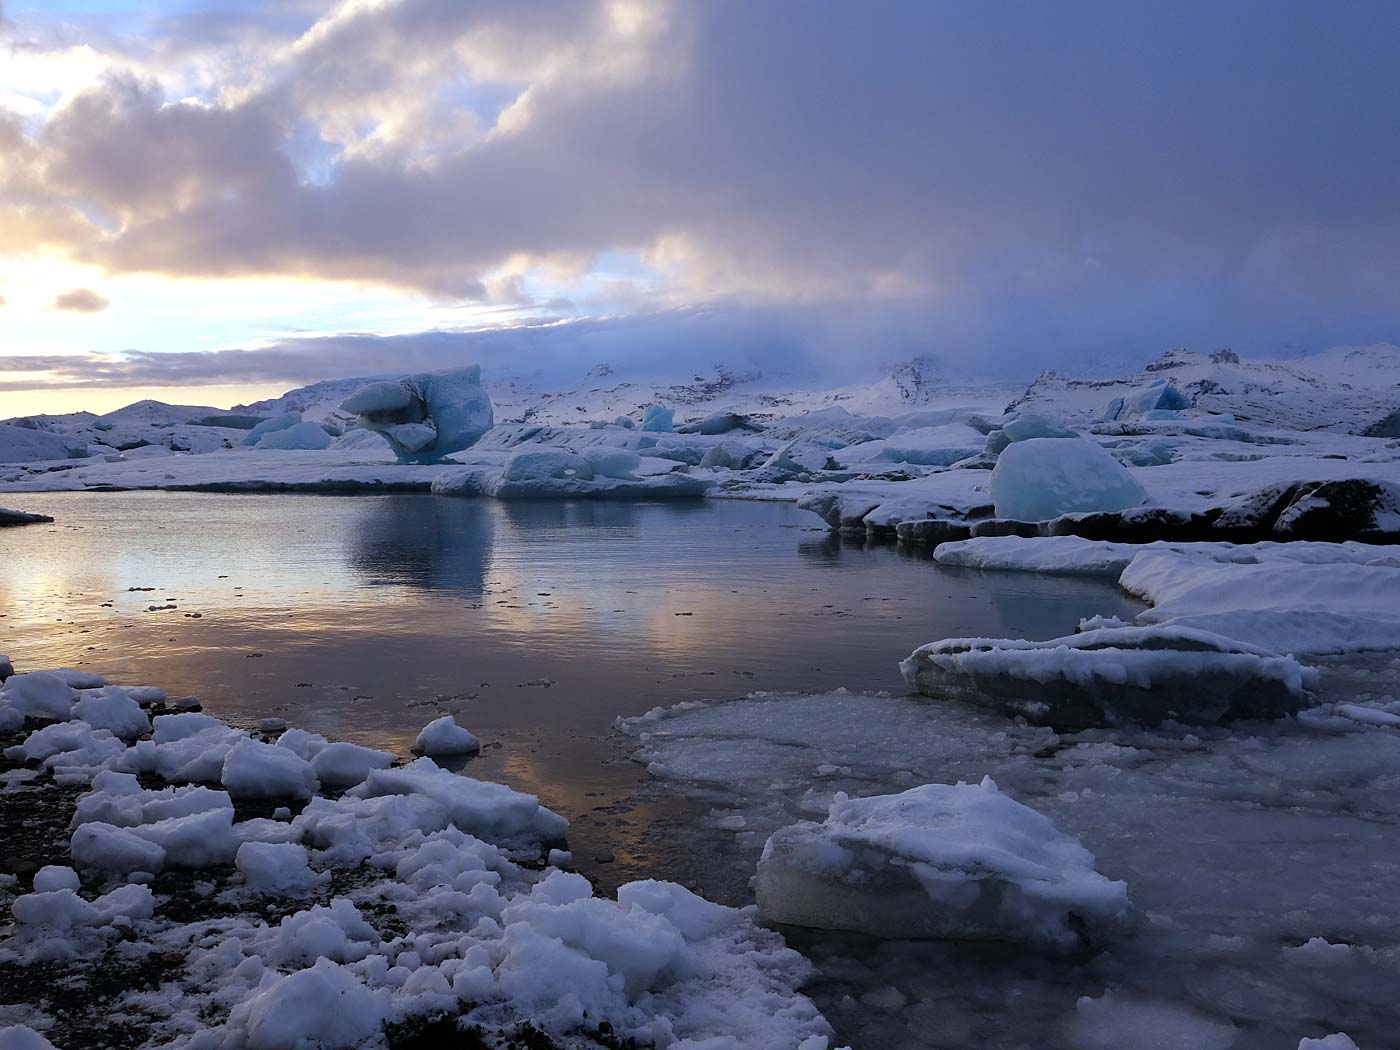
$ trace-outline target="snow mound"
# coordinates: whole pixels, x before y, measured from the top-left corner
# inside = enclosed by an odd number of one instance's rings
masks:
[[[990,777],[977,784],[927,784],[898,794],[859,799],[837,798],[824,822],[804,822],[779,830],[767,841],[758,865],[757,894],[760,913],[772,922],[864,932],[878,936],[1019,941],[1053,951],[1077,951],[1099,942],[1127,920],[1127,884],[1111,881],[1095,870],[1093,857],[1079,842],[1059,832],[1048,818],[1002,794]]]
[[[1145,489],[1122,464],[1098,444],[1084,439],[1036,438],[1011,443],[999,456],[989,484],[998,517],[1026,521],[1043,521],[1078,512],[1117,512],[1141,505],[1148,498]]]
[[[1133,724],[1154,725],[1170,720],[1200,725],[1241,718],[1271,718],[1299,712],[1317,686],[1317,673],[1289,657],[1208,632],[1184,627],[1132,627],[1119,625],[1040,642],[1011,639],[948,639],[920,647],[899,665],[905,680],[920,692],[935,699],[955,699],[992,708],[1036,724],[1067,728]]]

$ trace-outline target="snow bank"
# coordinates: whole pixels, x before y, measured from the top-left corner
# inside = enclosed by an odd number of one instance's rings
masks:
[[[1120,511],[1141,505],[1148,497],[1141,484],[1111,454],[1092,441],[1054,438],[1035,438],[1012,443],[1001,453],[991,475],[990,490],[998,517],[1026,521],[1043,521],[1078,512]]]
[[[560,1046],[608,1033],[620,1044],[820,1050],[830,1045],[831,1027],[798,988],[811,974],[810,964],[745,912],[708,902],[675,884],[647,881],[623,885],[614,900],[597,898],[586,878],[542,865],[558,858],[567,823],[528,794],[451,773],[424,758],[400,768],[384,768],[387,754],[289,729],[271,746],[202,713],[158,717],[135,745],[79,720],[48,725],[16,746],[25,758],[74,742],[106,740],[103,760],[74,774],[91,786],[77,801],[69,847],[76,870],[52,865],[35,874],[33,892],[14,897],[4,960],[10,966],[77,960],[92,968],[152,954],[171,962],[156,996],[120,1002],[149,1027],[151,1042],[175,1049],[382,1047],[385,1027],[448,1015],[481,1032],[486,1043],[506,1045],[527,1025]],[[236,822],[232,796],[314,795],[290,822],[261,818]],[[81,711],[103,719],[146,690],[95,689]],[[197,873],[193,893],[182,885],[178,908],[153,892],[171,866]],[[223,782],[224,790],[188,783],[148,789],[129,768],[179,781],[188,774]],[[353,867],[353,897],[324,897],[336,873]],[[324,781],[363,780],[337,800],[320,796]],[[11,1028],[1,1038],[20,1048],[36,1045],[25,1031]],[[94,895],[84,883],[131,882]],[[25,692],[45,686],[44,677],[21,684]]]
[[[1333,558],[1312,563],[1289,556],[1287,551],[1270,551],[1256,564],[1240,564],[1192,553],[1149,551],[1139,554],[1121,574],[1120,585],[1154,605],[1137,617],[1140,622],[1205,630],[1303,655],[1400,649],[1400,559],[1383,548],[1319,551],[1320,543],[1301,553]],[[1372,560],[1366,564],[1351,560],[1369,551]]]
[[[907,683],[935,699],[956,699],[989,707],[1037,724],[1065,727],[1130,724],[1156,725],[1166,720],[1203,724],[1242,718],[1278,717],[1300,711],[1317,685],[1316,672],[1285,656],[1204,631],[1182,627],[1133,627],[1118,625],[1042,642],[1013,639],[949,639],[922,646],[899,665]]]
[[[882,937],[1013,940],[1056,951],[1078,950],[1097,942],[1126,922],[1127,884],[1109,880],[1095,870],[1093,856],[1076,841],[1060,833],[1049,819],[1003,795],[988,777],[978,785],[929,784],[897,794],[860,799],[837,798],[823,823],[805,822],[779,830],[766,843],[758,866],[757,891],[760,914],[774,922],[863,932]]]

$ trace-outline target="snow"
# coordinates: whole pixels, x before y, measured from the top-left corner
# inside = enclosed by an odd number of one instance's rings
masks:
[[[869,933],[877,936],[1020,941],[1054,951],[1075,951],[1102,940],[1126,922],[1128,888],[1095,872],[1093,858],[1077,841],[1060,833],[1046,817],[1004,795],[988,777],[979,784],[927,784],[898,794],[851,799],[838,795],[823,822],[804,822],[778,830],[768,839],[758,864],[757,893],[759,910],[769,921]]]
[[[902,430],[898,435],[852,446],[842,450],[837,457],[843,464],[848,466],[877,462],[900,463],[946,466],[981,452],[985,441],[984,435],[970,426],[960,423],[951,423],[938,426]]]
[[[23,427],[0,424],[0,463],[27,463],[36,461],[61,460],[85,454],[86,448],[55,434]]]
[[[149,732],[151,728],[150,720],[139,704],[125,690],[115,686],[106,686],[96,690],[82,693],[70,712],[70,717],[86,723],[96,729],[103,729],[124,740],[133,740]]]
[[[316,774],[310,764],[287,749],[253,740],[243,740],[234,745],[224,758],[220,780],[230,796],[248,798],[308,798],[317,792],[319,785]]]
[[[1300,1041],[1297,1050],[1360,1050],[1356,1043],[1344,1033],[1334,1033],[1320,1038],[1304,1038]]]
[[[449,755],[476,754],[480,749],[480,740],[467,730],[457,725],[452,715],[445,715],[426,724],[415,739],[414,750],[425,755]]]
[[[25,1025],[14,1025],[8,1027],[0,1028],[0,1050],[56,1050],[52,1043],[37,1031]]]
[[[33,881],[33,888],[35,892],[46,892],[66,889],[77,891],[80,887],[81,883],[76,871],[69,867],[58,865],[45,865],[35,875]]]
[[[311,770],[321,786],[343,788],[362,783],[372,770],[386,768],[392,763],[394,757],[391,753],[344,742],[327,743],[318,749],[310,760]],[[280,738],[277,746],[284,746]]]
[[[240,845],[235,856],[235,865],[249,890],[260,894],[280,896],[306,894],[320,886],[323,881],[309,868],[307,848],[295,843],[276,843],[248,841]]]
[[[382,767],[388,754],[287,728],[273,746],[200,712],[156,717],[146,738],[131,745],[80,720],[52,725],[27,736],[18,748],[44,754],[69,739],[108,739],[111,753],[74,776],[90,787],[77,801],[69,845],[75,868],[49,866],[36,873],[33,892],[13,897],[14,922],[0,954],[9,966],[154,955],[181,960],[157,991],[137,990],[121,1001],[151,1026],[153,1043],[177,1048],[382,1046],[384,1026],[448,1013],[502,1041],[527,1021],[556,1040],[572,1040],[606,1021],[620,1041],[679,1047],[723,1046],[813,1050],[830,1046],[831,1027],[798,988],[812,972],[806,961],[746,912],[715,904],[673,884],[647,880],[620,886],[615,899],[598,898],[586,878],[559,870],[566,822],[530,795],[447,771],[425,758],[397,768]],[[316,793],[296,818],[236,821],[232,795],[303,790]],[[195,875],[194,890],[178,889],[184,913],[210,895],[216,918],[172,918],[159,873],[175,866]],[[329,774],[366,778],[338,799],[325,798],[306,756]],[[149,789],[128,769],[143,769],[180,782],[191,769],[207,781],[222,773],[224,790],[184,782]],[[112,686],[95,693],[91,714],[146,690]],[[325,896],[337,871],[354,868],[351,896]],[[84,897],[79,871],[109,891]]]
[[[269,985],[233,1009],[226,1029],[232,1045],[257,1050],[332,1050],[374,1042],[389,1011],[389,992],[385,989],[371,991],[355,975],[337,963],[322,958],[308,968],[274,979]]]
[[[28,717],[40,717],[54,719],[66,719],[75,701],[74,689],[59,675],[45,670],[11,675],[4,682],[0,692],[8,703]]]
[[[990,491],[998,517],[1026,521],[1042,521],[1077,512],[1124,510],[1141,505],[1148,498],[1145,489],[1114,457],[1095,443],[1078,439],[1034,438],[1011,443],[999,456],[991,474]]]
[[[1278,717],[1300,711],[1317,687],[1317,673],[1289,657],[1205,631],[1182,626],[1138,627],[1114,625],[1087,630],[1069,637],[1036,642],[1013,639],[947,639],[920,647],[899,665],[907,682],[927,696],[985,705],[1036,723],[1071,728],[1136,723],[1151,725],[1169,720],[1203,725],[1238,718]]]

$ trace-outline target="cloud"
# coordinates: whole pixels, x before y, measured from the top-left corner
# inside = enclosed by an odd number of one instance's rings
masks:
[[[52,310],[81,313],[95,313],[103,311],[110,305],[110,301],[92,289],[78,288],[68,290],[57,295],[50,306]]]
[[[168,22],[170,70],[148,54],[64,101],[38,129],[23,130],[0,190],[25,210],[1,252],[56,245],[109,271],[197,276],[292,275],[389,284],[444,298],[509,298],[518,287],[501,273],[588,271],[603,252],[642,258],[666,302],[889,304],[922,321],[929,342],[1004,361],[1127,352],[1198,340],[1259,349],[1393,338],[1400,327],[1400,217],[1392,203],[1400,139],[1386,133],[1399,87],[1400,8],[1383,0],[1334,5],[1288,0],[1127,5],[1098,0],[1062,4],[960,5],[888,0],[792,7],[727,0],[706,3],[395,0],[337,5],[321,17],[242,25]],[[204,92],[183,98],[179,86],[207,82]]]

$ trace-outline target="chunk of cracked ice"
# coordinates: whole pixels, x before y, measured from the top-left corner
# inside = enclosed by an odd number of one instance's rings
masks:
[[[1052,951],[1076,951],[1097,943],[1127,921],[1127,884],[1110,880],[1095,870],[1093,856],[1076,840],[1060,832],[1048,818],[1002,794],[990,777],[977,784],[928,784],[897,794],[860,799],[836,798],[824,823],[803,822],[780,829],[769,838],[758,865],[757,898],[760,913],[769,921],[821,928],[853,930],[878,936],[1015,941]]]

